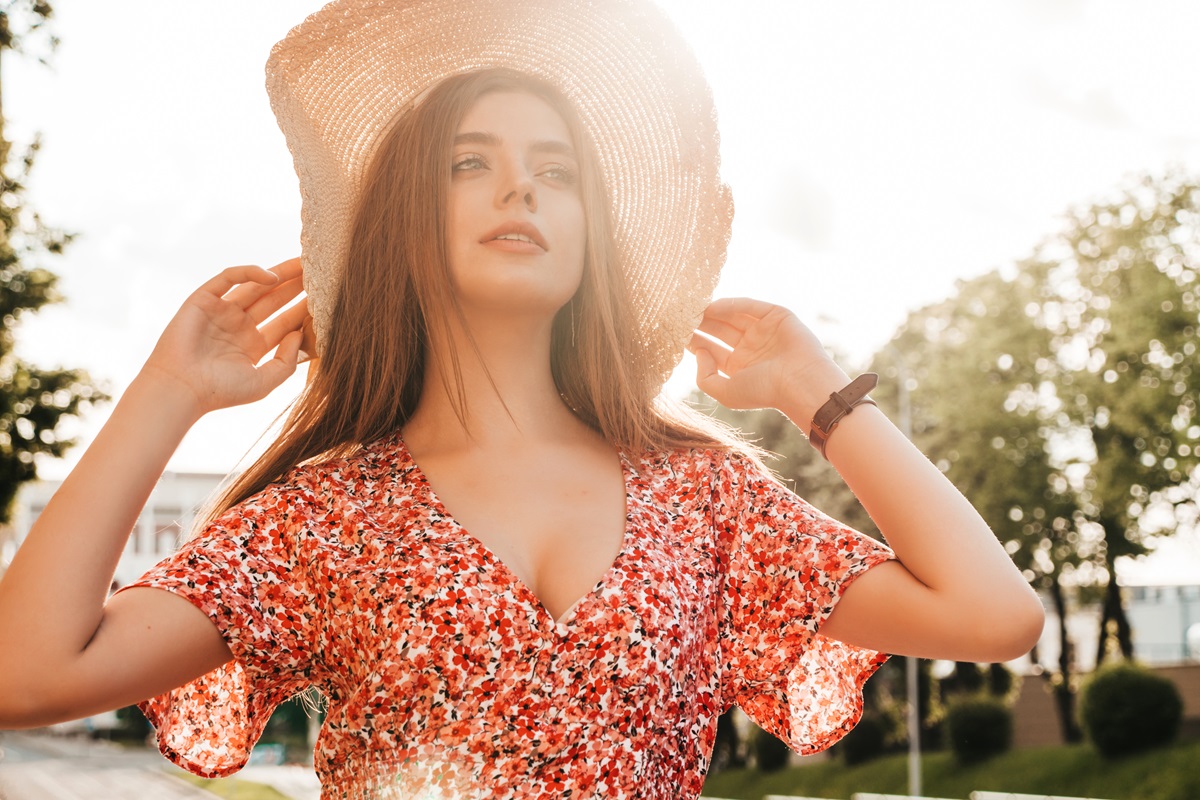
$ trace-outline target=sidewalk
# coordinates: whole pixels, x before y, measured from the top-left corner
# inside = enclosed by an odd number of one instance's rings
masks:
[[[109,742],[94,742],[5,731],[0,746],[0,800],[126,800],[131,797],[160,800],[214,800],[212,795],[185,783],[163,771],[147,753],[131,753]]]
[[[151,749],[129,749],[104,741],[30,733],[5,731],[0,737],[0,800],[203,800],[214,800],[215,795],[188,783],[179,777],[180,771]],[[319,800],[320,789],[318,780],[311,767],[252,765],[235,774],[238,779],[270,786],[292,800]]]
[[[214,795],[185,783],[179,779],[164,773],[142,768],[91,768],[54,761],[43,761],[23,764],[5,765],[0,769],[0,800],[128,800],[132,798],[152,798],[156,800],[213,800]]]

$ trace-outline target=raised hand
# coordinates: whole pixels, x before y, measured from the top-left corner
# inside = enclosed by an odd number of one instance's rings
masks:
[[[300,260],[290,259],[269,270],[254,266],[230,267],[208,281],[189,296],[164,331],[142,370],[143,376],[161,382],[195,402],[196,416],[225,407],[252,402],[264,397],[294,372],[298,360],[303,327],[309,315],[304,300],[271,317],[298,297],[302,289]],[[260,361],[274,348],[275,356],[260,365]]]
[[[786,308],[750,298],[722,298],[709,305],[698,328],[687,347],[697,358],[697,386],[726,407],[738,409],[775,407],[794,419],[811,419],[812,413],[829,398],[830,392],[843,388],[849,378],[830,358],[811,330]]]

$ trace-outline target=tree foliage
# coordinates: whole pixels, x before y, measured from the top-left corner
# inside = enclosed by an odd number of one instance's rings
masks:
[[[1044,359],[1051,346],[1050,336],[1026,311],[1032,286],[1024,274],[1010,280],[997,271],[960,283],[952,297],[911,313],[893,339],[875,357],[871,366],[885,378],[875,396],[892,418],[911,417],[911,436],[919,448],[933,457],[941,470],[970,499],[1031,583],[1053,601],[1061,620],[1068,614],[1061,582],[1070,579],[1082,556],[1075,524],[1075,497],[1067,490],[1054,456],[1057,426],[1042,402]],[[1074,712],[1072,645],[1062,625],[1057,677],[1051,673],[1064,740],[1075,741],[1080,738]]]
[[[1041,369],[1053,392],[1051,403],[1062,438],[1065,463],[1061,472],[1078,501],[1083,533],[1101,542],[1096,563],[1107,582],[1097,662],[1114,648],[1132,658],[1132,636],[1115,579],[1115,559],[1144,555],[1147,535],[1165,532],[1146,524],[1151,508],[1194,502],[1192,493],[1176,491],[1200,465],[1200,425],[1196,403],[1200,374],[1195,365],[1197,324],[1200,319],[1200,188],[1195,179],[1173,172],[1157,178],[1146,177],[1070,217],[1062,234],[1047,242],[1021,269],[1036,289],[1027,311],[1052,338]],[[1119,647],[1107,647],[1110,636]]]
[[[0,523],[8,520],[11,504],[20,485],[37,477],[36,456],[60,457],[75,442],[63,432],[63,423],[79,414],[86,406],[106,398],[84,371],[64,368],[44,369],[25,362],[15,351],[20,319],[62,299],[56,288],[57,277],[42,265],[47,257],[61,254],[72,236],[46,224],[27,202],[26,183],[39,147],[36,141],[17,156],[6,136],[0,116]],[[43,26],[52,14],[48,3],[29,0],[0,3],[0,60],[8,49],[21,51],[35,35],[47,36]]]
[[[1071,592],[1094,587],[1105,597],[1099,660],[1113,650],[1132,655],[1132,637],[1114,576],[1115,559],[1145,554],[1147,537],[1171,533],[1174,507],[1193,503],[1200,470],[1200,421],[1197,417],[1200,371],[1196,366],[1197,328],[1200,324],[1200,184],[1186,175],[1172,173],[1135,180],[1104,200],[1067,214],[1063,227],[1012,268],[960,282],[953,297],[912,312],[892,339],[869,362],[883,378],[873,397],[979,510],[1023,573],[1053,606],[1058,619],[1059,653],[1057,668],[1046,673],[1057,700],[1064,740],[1080,739],[1075,712],[1075,649],[1066,628]],[[819,508],[868,532],[875,529],[837,475],[805,444],[802,434],[776,411],[732,412],[718,408],[715,415],[754,435],[764,448],[784,456],[774,467]],[[1104,645],[1110,634],[1119,646]]]
[[[27,55],[40,48],[46,55],[57,47],[58,41],[49,28],[49,23],[53,16],[52,5],[44,0],[0,0],[0,53],[11,51]],[[43,54],[38,57],[44,61],[46,56]]]

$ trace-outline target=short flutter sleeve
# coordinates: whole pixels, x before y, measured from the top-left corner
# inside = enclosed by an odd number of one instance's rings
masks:
[[[830,518],[787,489],[751,458],[731,453],[716,465],[713,508],[716,531],[726,563],[720,638],[723,708],[736,704],[760,726],[803,755],[820,751],[837,741],[858,722],[862,712],[862,686],[888,656],[823,637],[818,630],[848,585],[870,567],[894,556],[887,546]]]
[[[244,766],[275,706],[311,684],[319,616],[305,548],[306,534],[313,516],[312,495],[298,489],[273,485],[224,513],[197,536],[122,591],[135,587],[155,587],[182,596],[208,615],[221,632],[235,659],[184,686],[138,704],[156,730],[161,753],[185,770],[208,777],[223,777]]]

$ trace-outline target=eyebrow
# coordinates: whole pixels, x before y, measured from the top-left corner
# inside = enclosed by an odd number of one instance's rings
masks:
[[[500,146],[501,138],[490,132],[467,132],[456,135],[454,142],[455,146],[466,144],[475,144],[489,146]],[[572,147],[564,141],[554,139],[539,140],[532,143],[531,150],[542,153],[565,155],[574,158],[575,153]]]

